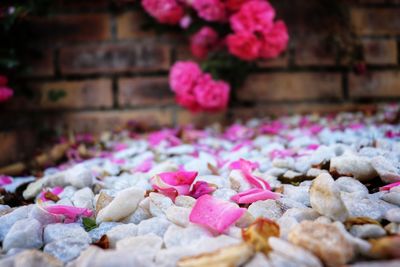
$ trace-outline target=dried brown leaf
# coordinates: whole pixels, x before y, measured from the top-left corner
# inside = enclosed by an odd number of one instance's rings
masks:
[[[271,250],[268,240],[271,237],[279,237],[280,233],[280,229],[278,224],[271,220],[266,219],[262,218],[259,218],[247,228],[242,230],[242,237],[245,242],[253,247],[255,251],[260,251],[267,255]]]

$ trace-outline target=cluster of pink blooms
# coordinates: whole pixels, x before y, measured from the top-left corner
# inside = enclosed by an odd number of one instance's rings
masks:
[[[7,88],[8,81],[7,77],[0,75],[0,102],[4,102],[12,98],[13,94],[13,90],[8,87]]]
[[[230,87],[226,82],[214,80],[209,73],[203,73],[198,64],[193,62],[178,62],[172,67],[170,74],[170,86],[172,90],[176,95],[176,100],[178,104],[194,112],[201,111],[210,111],[210,112],[223,110],[228,106]]]
[[[203,20],[202,25],[207,24],[213,26],[203,26],[190,37],[190,49],[195,58],[205,60],[211,52],[219,52],[225,49],[232,55],[244,61],[252,61],[260,59],[269,59],[277,57],[286,49],[289,37],[285,23],[279,20],[275,22],[275,10],[267,0],[141,0],[142,5],[146,12],[159,22],[172,25],[180,25],[183,29],[187,29],[197,20]],[[229,87],[226,83],[213,80],[210,75],[201,73],[200,68],[194,63],[179,63],[173,67],[170,77],[172,90],[176,93],[176,101],[182,106],[192,111],[218,111],[226,108],[229,94]],[[225,25],[228,30],[222,33],[216,30],[218,26],[213,29],[214,25]]]

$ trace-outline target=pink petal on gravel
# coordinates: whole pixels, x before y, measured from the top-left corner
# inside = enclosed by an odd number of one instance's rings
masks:
[[[280,195],[269,190],[265,190],[258,188],[254,188],[237,194],[233,196],[232,196],[231,200],[232,200],[239,204],[250,204],[257,201],[262,200],[272,199],[276,199],[280,197]]]
[[[248,171],[252,171],[259,167],[259,165],[257,162],[253,162],[242,159],[240,159],[238,160],[233,162],[229,165],[230,169],[238,169],[243,171],[244,170]]]
[[[65,190],[61,187],[57,186],[55,187],[54,188],[50,190],[45,190],[44,188],[40,194],[39,199],[44,202],[48,201],[50,200],[46,198],[45,195],[46,192],[49,191],[53,194],[58,196],[60,194]]]
[[[389,191],[393,188],[399,186],[400,186],[400,182],[396,182],[394,183],[393,183],[386,185],[382,187],[380,187],[380,191]]]
[[[4,186],[12,183],[13,181],[12,177],[3,175],[0,175],[0,186]]]
[[[174,200],[177,195],[189,195],[191,185],[197,176],[198,172],[180,171],[175,172],[167,172],[156,175],[151,179],[152,187],[157,190]]]
[[[212,193],[213,192],[217,189],[217,186],[213,184],[208,183],[204,181],[197,181],[193,186],[190,192],[190,196],[197,199],[203,195]]]
[[[134,168],[134,172],[140,172],[145,173],[147,172],[152,168],[153,164],[153,158],[150,158],[143,161],[143,162]]]
[[[246,209],[237,207],[235,204],[226,201],[220,200],[215,198],[210,195],[204,195],[198,198],[190,214],[189,218],[190,222],[197,224],[202,225],[220,234],[222,233],[232,225],[238,220],[239,220],[246,210]]]
[[[65,216],[65,222],[68,223],[75,222],[78,218],[79,216],[86,217],[90,217],[93,215],[93,211],[85,208],[73,207],[74,206],[56,205],[52,205],[54,206],[50,206],[44,207],[45,210],[50,213],[56,215],[61,215]]]
[[[259,167],[259,163],[249,161],[242,159],[237,160],[239,161],[235,161],[231,163],[229,167],[232,169],[240,169],[243,174],[248,182],[252,185],[258,188],[262,189],[266,189],[270,190],[271,188],[268,182],[259,177],[252,175],[252,171]]]

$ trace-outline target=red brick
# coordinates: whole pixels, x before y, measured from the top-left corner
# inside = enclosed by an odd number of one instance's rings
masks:
[[[356,8],[351,10],[351,18],[356,32],[360,35],[396,35],[400,34],[400,7],[398,8]]]
[[[121,107],[134,106],[156,106],[174,103],[174,95],[171,91],[169,85],[167,77],[144,77],[140,78],[127,78],[119,80],[119,103]]]
[[[54,75],[54,68],[53,64],[54,60],[54,54],[52,48],[26,48],[27,55],[24,56],[23,63],[27,68],[26,73],[24,73],[24,76],[50,76]]]
[[[368,64],[380,64],[384,65],[388,64],[397,65],[397,45],[396,40],[363,40],[363,47],[365,59]]]
[[[51,43],[58,42],[66,42],[73,41],[71,42],[86,41],[98,41],[110,39],[111,35],[109,18],[111,17],[107,14],[90,14],[87,13],[83,14],[56,15],[45,18],[42,17],[38,18],[30,18],[29,27],[35,37],[33,41],[38,42],[47,42]]]
[[[235,107],[230,110],[231,115],[231,122],[240,119],[244,120],[248,120],[254,118],[263,118],[269,116],[279,116],[301,114],[327,114],[341,112],[367,111],[376,110],[376,104],[365,104],[343,103],[338,104],[334,103],[326,103],[322,104],[316,103],[290,103],[286,104],[276,103],[272,103],[270,104],[262,104],[255,107],[250,108],[244,107]]]
[[[400,71],[384,71],[380,72],[373,72],[367,75],[361,76],[353,74],[349,76],[349,94],[351,98],[369,98],[386,97],[384,98],[393,97],[400,97]]]
[[[60,57],[61,72],[64,74],[82,74],[105,73],[130,72],[141,71],[151,71],[168,70],[170,63],[170,50],[168,46],[151,44],[143,45],[133,43],[129,44],[119,44],[93,45],[61,48]]]
[[[142,27],[144,16],[142,12],[136,11],[127,12],[123,13],[118,16],[116,21],[117,27],[117,39],[141,38],[147,36],[154,36],[157,34],[152,30],[143,30]]]
[[[35,98],[17,97],[11,100],[8,104],[9,109],[60,109],[72,109],[95,108],[109,108],[113,105],[111,80],[105,79],[99,79],[97,80],[71,81],[43,82],[33,82],[28,84],[27,87],[33,91],[34,97]],[[57,92],[62,92],[66,95],[53,98],[50,96]]]
[[[123,111],[119,110],[107,111],[98,111],[70,112],[48,115],[43,118],[43,122],[50,128],[68,132],[70,130],[77,132],[83,132],[100,133],[103,131],[111,131],[122,127],[131,122],[137,122],[151,128],[155,128],[163,126],[172,126],[172,109],[162,108],[164,109],[152,109],[130,110]]]
[[[69,11],[73,11],[80,10],[78,11],[85,10],[91,10],[104,9],[108,7],[111,1],[107,0],[83,0],[85,1],[79,0],[52,0],[56,2],[55,7],[60,10],[63,11],[67,10]]]
[[[197,127],[201,127],[208,126],[215,123],[220,123],[224,124],[226,122],[227,118],[227,112],[211,113],[213,114],[205,113],[193,113],[187,110],[182,109],[178,109],[177,112],[176,117],[176,121],[177,125],[184,125],[191,124]]]
[[[280,73],[258,74],[249,76],[245,84],[238,92],[238,96],[239,100],[254,101],[281,101],[285,100],[294,101],[300,100],[339,99],[342,97],[341,80],[341,75],[336,73],[315,73],[301,72],[299,73]]]
[[[288,53],[285,53],[280,56],[274,59],[266,60],[262,60],[258,62],[258,66],[262,68],[266,68],[281,67],[287,67],[289,58]]]
[[[315,35],[302,35],[297,37],[295,44],[295,64],[301,66],[320,66],[322,65],[327,66],[334,65],[336,60],[336,48],[332,46],[332,42],[328,43],[325,36],[321,35],[322,36]]]
[[[4,132],[0,132],[0,166],[4,166],[26,158],[32,156],[37,148],[37,138],[36,134],[33,130],[29,129],[19,129],[17,130],[9,130]]]

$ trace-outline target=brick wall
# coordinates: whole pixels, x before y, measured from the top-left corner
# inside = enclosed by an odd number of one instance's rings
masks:
[[[32,37],[27,52],[26,63],[30,71],[19,80],[23,88],[34,94],[17,97],[1,109],[0,142],[3,152],[13,149],[21,138],[30,138],[20,133],[29,130],[35,136],[40,136],[49,129],[60,133],[68,129],[76,131],[99,131],[116,127],[129,121],[134,120],[153,126],[187,123],[201,124],[271,114],[302,112],[328,112],[373,107],[376,103],[400,100],[400,0],[355,0],[351,2],[348,15],[355,33],[363,48],[367,71],[366,75],[356,75],[345,61],[340,58],[340,51],[326,43],[321,32],[310,30],[305,22],[307,15],[301,15],[303,9],[313,9],[306,0],[270,0],[278,9],[278,14],[288,23],[291,39],[288,51],[279,58],[269,62],[261,62],[261,69],[252,75],[241,89],[236,92],[234,103],[227,112],[212,115],[192,114],[176,106],[168,86],[167,76],[169,67],[177,60],[190,58],[190,54],[184,45],[185,39],[174,33],[157,34],[153,31],[143,31],[140,26],[144,16],[128,7],[117,12],[109,8],[108,0],[63,1],[56,0],[64,5],[47,18],[31,18],[29,28]],[[24,152],[35,146],[19,144]],[[19,157],[10,152],[8,160]]]

